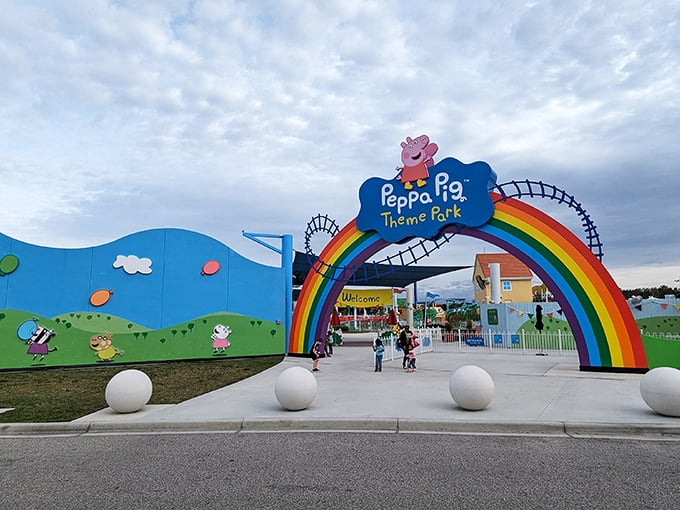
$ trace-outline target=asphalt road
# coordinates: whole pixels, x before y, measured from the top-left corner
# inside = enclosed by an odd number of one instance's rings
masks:
[[[419,508],[532,509],[615,508],[620,509],[677,508],[680,492],[680,442],[552,437],[440,435],[436,434],[307,432],[146,434],[134,435],[87,435],[59,437],[0,437],[0,509],[206,509],[220,508],[239,509],[341,508],[346,509]]]

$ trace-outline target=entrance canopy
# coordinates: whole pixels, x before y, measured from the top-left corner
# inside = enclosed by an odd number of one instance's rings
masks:
[[[361,265],[355,272],[353,276],[346,284],[356,286],[389,287],[403,288],[411,284],[431,277],[473,267],[471,266],[427,266],[411,265],[407,266],[383,264],[367,262]],[[311,266],[307,254],[296,250],[293,265],[294,285],[303,285]]]

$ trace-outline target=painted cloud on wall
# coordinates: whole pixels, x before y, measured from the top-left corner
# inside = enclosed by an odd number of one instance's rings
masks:
[[[150,274],[152,271],[151,267],[152,261],[148,258],[140,258],[135,255],[127,255],[129,256],[118,255],[112,266],[117,269],[122,267],[126,273],[133,275],[137,273],[146,274]]]

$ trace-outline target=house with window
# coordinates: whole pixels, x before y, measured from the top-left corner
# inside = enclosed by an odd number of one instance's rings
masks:
[[[529,267],[512,255],[507,253],[495,253],[491,254],[476,254],[473,274],[474,300],[479,303],[486,304],[491,303],[492,296],[491,289],[492,284],[490,264],[498,263],[500,267],[500,294],[502,303],[520,303],[533,301],[532,284],[533,275]]]

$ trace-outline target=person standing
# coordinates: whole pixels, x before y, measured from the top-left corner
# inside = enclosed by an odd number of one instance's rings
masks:
[[[407,371],[412,373],[416,371],[416,357],[415,348],[413,347],[409,350],[408,357],[408,369]]]
[[[375,351],[375,372],[382,372],[382,364],[384,352],[384,347],[382,342],[380,338],[376,339],[373,348],[374,353]]]
[[[416,372],[416,349],[420,344],[418,340],[418,333],[413,333],[411,337],[409,345],[408,360],[408,372]]]
[[[325,350],[327,357],[332,357],[333,353],[333,332],[332,330],[328,330],[326,337],[325,346]]]
[[[319,359],[321,355],[321,345],[324,339],[317,339],[314,343],[311,349],[310,354],[313,360],[312,369],[313,372],[318,372],[320,371],[318,367]]]
[[[402,349],[403,353],[402,368],[405,369],[407,368],[408,354],[411,349],[412,341],[412,333],[409,325],[405,325],[399,336],[399,347]]]

